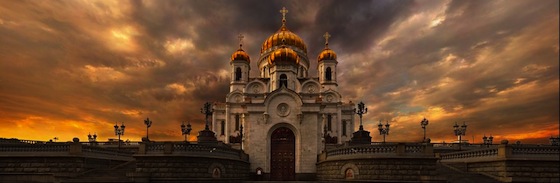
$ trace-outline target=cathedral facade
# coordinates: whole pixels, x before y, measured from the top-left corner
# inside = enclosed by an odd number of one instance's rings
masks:
[[[326,42],[324,50],[314,59],[308,57],[306,44],[299,36],[289,30],[286,25],[285,14],[287,12],[284,8],[281,12],[284,16],[280,29],[271,35],[263,42],[259,58],[256,62],[256,68],[259,72],[259,76],[253,77],[249,76],[252,63],[250,57],[242,48],[241,43],[239,49],[232,54],[230,62],[231,79],[230,84],[230,90],[226,97],[226,103],[215,103],[211,126],[218,140],[230,145],[239,147],[250,156],[251,169],[269,175],[271,180],[292,180],[297,177],[314,175],[316,171],[317,156],[325,149],[324,143],[331,144],[341,144],[349,141],[354,130],[354,103],[344,103],[338,91],[337,74],[337,57],[335,52],[327,47],[329,35],[325,34]],[[308,76],[309,69],[317,69],[318,76]],[[310,62],[318,62],[317,68],[310,68]]]

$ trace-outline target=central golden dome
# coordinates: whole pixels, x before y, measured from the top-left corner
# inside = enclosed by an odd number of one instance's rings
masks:
[[[307,49],[305,44],[301,38],[292,32],[288,30],[284,24],[278,31],[266,39],[263,44],[261,50],[261,54],[266,51],[274,47],[279,46],[285,45],[287,46],[291,46],[295,48],[299,48],[303,53],[307,53]]]

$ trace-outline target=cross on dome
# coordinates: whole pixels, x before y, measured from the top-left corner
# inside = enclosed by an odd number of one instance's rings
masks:
[[[328,41],[331,36],[327,31],[323,36],[325,39],[325,44],[327,48],[328,46]]]
[[[288,11],[284,6],[279,12],[282,14],[283,18],[282,17],[282,22],[284,25],[286,21],[285,17],[288,12]]]
[[[240,49],[242,48],[242,43],[244,36],[240,33],[238,36],[239,41]]]

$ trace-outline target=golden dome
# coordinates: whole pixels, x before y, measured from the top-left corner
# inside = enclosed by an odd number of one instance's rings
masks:
[[[324,60],[336,60],[337,56],[335,52],[327,47],[328,48],[326,48],[319,54],[318,58],[318,62],[320,62]]]
[[[277,49],[272,53],[270,55],[268,59],[269,64],[283,63],[286,64],[297,64],[299,63],[299,59],[298,55],[293,49],[283,46],[281,48]]]
[[[281,25],[283,26],[275,33],[266,39],[263,44],[261,50],[261,54],[265,51],[276,46],[287,45],[292,46],[298,48],[305,53],[307,53],[307,49],[306,46],[301,38],[292,32],[287,29],[285,25]],[[284,39],[284,44],[283,42]]]
[[[248,62],[250,62],[250,58],[249,56],[243,49],[239,48],[238,50],[233,53],[231,57],[231,61],[238,60],[244,60]]]

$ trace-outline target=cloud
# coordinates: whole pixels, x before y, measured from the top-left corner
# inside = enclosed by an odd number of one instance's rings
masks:
[[[436,141],[453,140],[451,125],[465,120],[469,125],[468,135],[479,136],[492,133],[498,139],[526,139],[531,142],[544,143],[547,137],[558,133],[559,38],[558,33],[558,1],[547,0],[536,3],[526,0],[505,3],[498,1],[380,1],[341,2],[334,1],[162,1],[51,1],[1,1],[0,6],[0,112],[9,123],[0,130],[2,136],[44,140],[55,136],[67,140],[96,132],[100,139],[114,138],[111,127],[117,122],[127,124],[126,138],[138,140],[145,135],[144,119],[150,117],[154,123],[150,130],[152,140],[182,140],[179,128],[182,121],[190,121],[195,131],[203,128],[203,116],[198,110],[205,101],[224,101],[229,88],[229,57],[238,47],[237,34],[244,34],[243,48],[251,55],[254,65],[259,56],[262,42],[281,26],[281,14],[277,11],[283,6],[288,7],[287,26],[307,43],[312,68],[316,68],[315,57],[324,47],[323,33],[328,32],[332,35],[328,45],[338,54],[339,89],[345,101],[365,101],[370,111],[365,117],[366,128],[375,133],[375,125],[380,119],[392,121],[394,127],[388,141],[418,141],[422,135],[418,122],[424,117],[429,118],[428,136]],[[254,68],[251,73],[255,77],[259,72]],[[310,75],[315,75],[317,71],[311,68]]]

